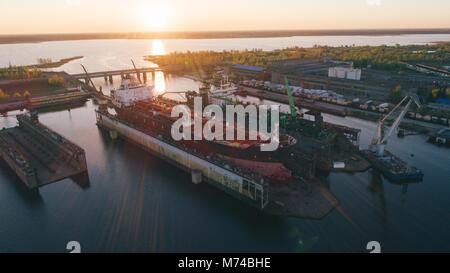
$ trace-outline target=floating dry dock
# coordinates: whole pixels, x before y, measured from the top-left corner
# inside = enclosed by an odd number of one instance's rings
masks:
[[[3,128],[0,132],[0,156],[9,166],[29,189],[33,189],[70,177],[85,173],[87,168],[84,150],[40,123],[36,114],[25,114],[17,116],[19,126],[12,128]]]
[[[154,135],[148,132],[144,132],[132,125],[107,112],[106,108],[96,111],[97,119],[97,126],[109,132],[111,138],[121,137],[130,142],[134,143],[153,154],[185,171],[190,173],[194,184],[205,182],[244,202],[273,215],[280,215],[316,219],[321,219],[339,204],[335,197],[329,192],[327,188],[318,181],[298,181],[285,184],[281,183],[272,183],[241,169],[237,166],[231,166],[212,157],[203,157],[197,153],[185,149],[160,135]]]

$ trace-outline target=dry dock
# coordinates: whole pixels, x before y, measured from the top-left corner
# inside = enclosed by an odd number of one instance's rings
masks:
[[[53,182],[88,172],[87,168],[84,150],[68,140],[43,125],[39,123],[37,116],[33,114],[17,115],[19,126],[12,128],[3,128],[0,132],[0,156],[9,166],[29,189],[35,189]]]
[[[109,132],[111,138],[121,137],[126,140],[139,146],[162,159],[191,174],[193,184],[205,182],[248,204],[270,214],[315,219],[322,219],[339,204],[337,200],[320,181],[312,180],[293,181],[285,183],[279,183],[272,181],[266,181],[252,173],[230,164],[230,162],[224,162],[210,156],[204,157],[178,146],[159,135],[155,136],[139,130],[132,125],[124,122],[104,110],[98,110],[97,115],[97,124],[100,128]]]

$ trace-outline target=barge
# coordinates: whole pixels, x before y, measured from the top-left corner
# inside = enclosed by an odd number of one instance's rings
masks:
[[[383,174],[386,178],[393,182],[405,182],[422,181],[424,175],[422,171],[414,166],[410,166],[405,162],[385,149],[384,154],[381,158],[377,153],[371,150],[363,150],[362,153],[366,158],[373,166],[377,170]]]

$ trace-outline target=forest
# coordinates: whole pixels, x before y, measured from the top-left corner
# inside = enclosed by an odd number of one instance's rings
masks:
[[[416,62],[438,65],[450,65],[450,43],[438,43],[430,45],[384,46],[349,46],[337,47],[315,46],[311,48],[293,47],[270,51],[264,51],[260,49],[256,49],[240,51],[235,50],[218,52],[213,51],[183,52],[175,52],[167,55],[157,56],[145,56],[146,60],[154,62],[160,66],[173,65],[183,65],[187,68],[201,67],[205,69],[211,68],[217,65],[230,64],[241,64],[264,67],[268,68],[276,61],[301,58],[305,59],[316,58],[328,58],[341,61],[352,61],[356,67],[362,68],[369,66],[379,69],[390,70],[396,70],[404,67],[403,62],[417,63]]]

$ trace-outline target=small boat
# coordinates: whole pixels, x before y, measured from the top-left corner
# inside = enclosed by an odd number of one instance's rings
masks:
[[[212,96],[228,96],[233,94],[238,91],[238,87],[233,83],[229,81],[228,77],[224,77],[221,81],[220,87],[216,87],[212,86],[210,91]]]

